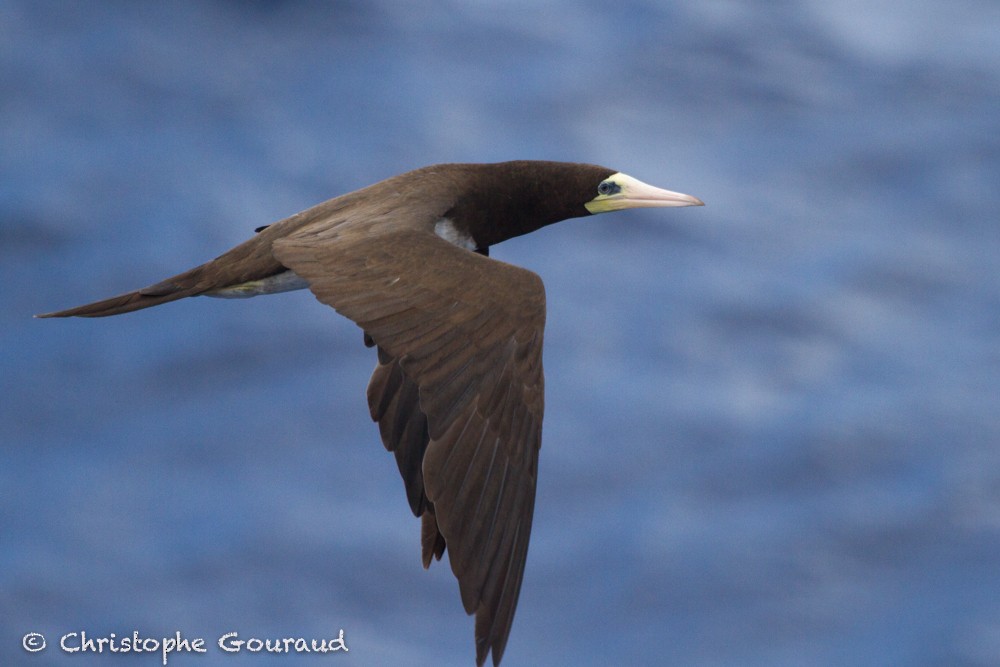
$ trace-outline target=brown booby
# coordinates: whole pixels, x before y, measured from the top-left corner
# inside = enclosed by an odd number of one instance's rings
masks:
[[[476,662],[481,666],[490,652],[497,666],[505,649],[522,582],[532,520],[543,415],[542,343],[546,309],[543,283],[536,273],[488,258],[489,246],[565,219],[635,207],[671,207],[703,205],[695,197],[653,187],[620,172],[596,165],[534,161],[518,161],[494,164],[442,164],[414,170],[330,200],[260,229],[254,237],[207,263],[143,289],[40,317],[100,317],[128,312],[191,296],[246,297],[304,288],[363,328],[365,345],[377,347],[377,364],[366,391],[371,415],[378,424],[384,446],[395,455],[412,512],[421,519],[422,558],[425,569],[447,549],[466,613],[475,615]]]

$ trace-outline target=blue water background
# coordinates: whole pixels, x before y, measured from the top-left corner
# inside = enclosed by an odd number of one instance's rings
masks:
[[[69,656],[55,645],[69,631],[208,638],[209,654],[174,656],[169,664],[472,665],[472,631],[447,564],[420,568],[418,534],[393,463],[367,416],[364,389],[374,360],[356,327],[303,292],[245,301],[194,299],[113,319],[41,321],[30,316],[145,286],[215,256],[267,223],[339,194],[426,163],[530,158],[597,162],[706,200],[706,208],[634,211],[566,222],[495,248],[492,256],[535,270],[546,282],[549,306],[546,340],[547,410],[528,570],[504,665],[998,665],[1000,653],[1000,7],[994,0],[794,2],[385,2],[0,2],[0,663],[34,665],[159,665],[155,656]],[[327,637],[344,627],[350,654],[324,657],[223,655],[213,644],[218,635]],[[30,657],[19,646],[28,631],[44,632],[50,647]]]

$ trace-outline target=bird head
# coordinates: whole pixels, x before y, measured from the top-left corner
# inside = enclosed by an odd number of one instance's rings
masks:
[[[637,207],[671,207],[704,205],[700,200],[691,196],[654,187],[613,169],[591,164],[539,161],[513,161],[500,163],[472,165],[446,165],[433,168],[440,174],[454,174],[445,183],[461,182],[464,186],[450,190],[455,198],[445,216],[470,232],[479,247],[486,247],[566,219]]]

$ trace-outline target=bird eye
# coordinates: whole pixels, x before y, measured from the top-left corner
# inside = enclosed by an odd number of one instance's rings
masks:
[[[610,195],[616,193],[620,191],[620,187],[612,181],[602,181],[598,187],[598,191],[599,195]]]

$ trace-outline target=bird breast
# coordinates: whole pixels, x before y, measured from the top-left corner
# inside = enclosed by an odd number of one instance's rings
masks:
[[[473,238],[467,231],[461,230],[455,225],[453,221],[447,218],[442,218],[435,223],[434,230],[438,236],[453,244],[468,250],[475,250],[477,246]]]

